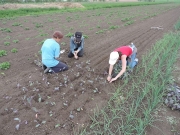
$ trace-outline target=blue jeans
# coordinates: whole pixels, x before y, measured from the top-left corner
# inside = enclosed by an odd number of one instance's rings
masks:
[[[132,69],[138,64],[136,63],[138,62],[134,61],[136,57],[137,51],[137,49],[134,44],[131,44],[130,47],[133,48],[133,52],[131,56],[128,57],[126,63],[127,61],[127,66]],[[120,59],[119,62],[120,65],[122,63]]]

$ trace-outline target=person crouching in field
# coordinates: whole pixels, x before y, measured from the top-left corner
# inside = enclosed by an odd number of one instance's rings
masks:
[[[53,38],[49,39],[46,39],[41,48],[42,56],[42,61],[44,72],[45,73],[50,73],[48,72],[55,73],[62,71],[68,70],[68,66],[60,61],[56,59],[60,58],[59,57],[60,53],[60,44],[59,44],[62,38],[63,38],[63,34],[59,31],[55,31],[53,35]]]
[[[78,58],[83,56],[83,52],[84,42],[84,37],[83,37],[81,32],[76,32],[70,39],[70,51],[68,55],[69,58],[75,57],[73,58],[77,59],[78,59]]]
[[[124,74],[122,73],[125,73],[127,65],[128,66],[132,69],[136,64],[137,66],[138,61],[137,57],[136,59],[137,49],[133,43],[130,45],[126,46],[122,46],[118,48],[117,48],[112,52],[110,53],[109,64],[110,64],[109,69],[109,73],[107,79],[110,83],[116,80]],[[112,76],[113,68],[116,62],[120,62],[122,66],[120,71],[116,76]]]

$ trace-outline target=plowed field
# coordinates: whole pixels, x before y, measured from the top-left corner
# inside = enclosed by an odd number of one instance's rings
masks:
[[[93,114],[94,110],[102,108],[116,89],[117,84],[122,83],[120,79],[114,83],[110,84],[106,81],[108,65],[108,60],[110,52],[115,48],[122,45],[127,45],[133,42],[138,49],[139,64],[144,53],[147,53],[154,43],[162,37],[166,33],[173,30],[174,25],[180,17],[180,6],[173,4],[160,5],[141,6],[118,8],[101,9],[70,13],[57,13],[49,15],[31,16],[27,16],[0,20],[0,50],[6,50],[8,55],[0,57],[0,63],[8,61],[11,64],[9,70],[0,70],[1,75],[0,78],[0,132],[1,135],[62,135],[73,135],[75,130],[86,126],[90,121],[89,115]],[[56,74],[44,74],[41,68],[35,65],[33,61],[41,58],[39,52],[43,39],[51,38],[52,34],[56,30],[61,30],[64,36],[61,45],[61,49],[66,49],[65,53],[60,55],[60,60],[64,62],[69,66],[69,70]],[[84,47],[85,53],[83,57],[78,60],[68,58],[69,44],[70,38],[65,36],[66,34],[75,32],[82,31],[86,38]],[[10,52],[14,48],[18,49],[17,53]],[[6,45],[7,41],[10,45]]]

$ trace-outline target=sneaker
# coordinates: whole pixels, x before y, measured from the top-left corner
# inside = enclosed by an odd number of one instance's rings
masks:
[[[134,58],[136,59],[134,61],[138,63],[138,58]]]
[[[52,69],[48,67],[44,70],[44,73],[52,73]]]

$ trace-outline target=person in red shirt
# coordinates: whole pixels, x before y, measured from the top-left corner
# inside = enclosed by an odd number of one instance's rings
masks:
[[[138,61],[137,57],[136,59],[137,49],[133,43],[131,43],[131,45],[126,46],[122,46],[118,48],[117,48],[112,52],[110,54],[109,65],[110,63],[109,69],[109,73],[107,79],[110,83],[116,80],[123,75],[123,74],[126,70],[127,65],[128,66],[132,69],[137,65]],[[113,78],[112,79],[112,74],[113,68],[115,64],[118,60],[118,62],[121,62],[122,66],[121,71]]]

